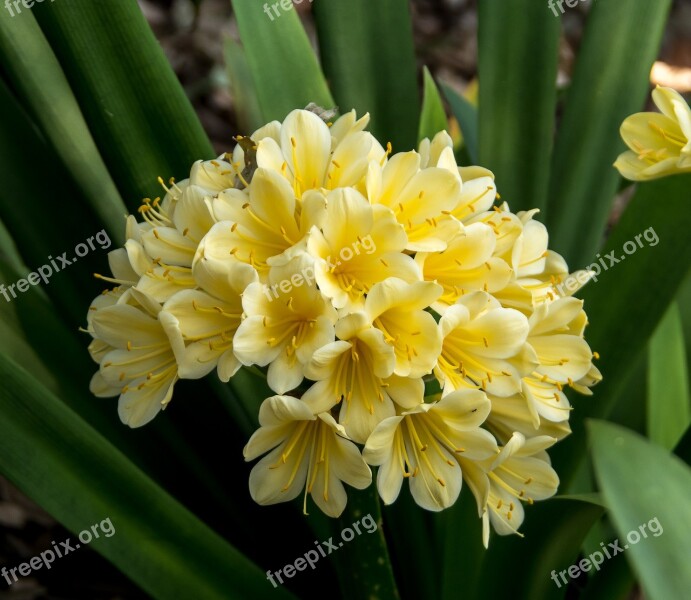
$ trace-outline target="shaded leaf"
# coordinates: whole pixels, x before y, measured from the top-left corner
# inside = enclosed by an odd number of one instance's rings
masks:
[[[633,0],[601,1],[593,2],[587,21],[554,151],[549,192],[550,203],[547,219],[553,248],[564,255],[569,262],[579,263],[590,259],[600,246],[607,219],[620,180],[619,173],[611,166],[624,147],[619,134],[620,125],[627,116],[642,109],[649,84],[649,73],[658,52],[672,0]]]
[[[172,176],[181,179],[187,177],[193,161],[214,157],[213,149],[194,111],[159,44],[134,0],[100,0],[87,3],[59,2],[36,5],[33,11],[68,80],[102,156],[128,207],[133,210],[144,197],[162,196],[163,192],[157,182],[159,175],[166,181]]]
[[[479,29],[479,163],[495,173],[498,190],[514,212],[534,208],[545,209],[547,202],[547,191],[556,102],[556,85],[560,23],[544,3],[527,0],[479,0]]]
[[[75,534],[109,517],[116,531],[114,536],[93,542],[93,548],[107,558],[155,598],[185,597],[226,599],[256,597],[266,592],[266,575],[158,487],[106,440],[37,383],[29,374],[7,358],[0,355],[0,376],[5,383],[0,391],[0,402],[3,418],[0,423],[0,468],[6,476]],[[272,592],[278,597],[292,597],[284,589]]]
[[[124,242],[123,216],[126,212],[125,206],[96,146],[76,100],[54,54],[39,27],[31,11],[26,10],[11,18],[7,11],[0,11],[0,53],[3,57],[3,67],[14,88],[21,95],[21,102],[56,151],[58,156],[83,192],[91,207],[106,227],[111,237],[118,243]]]
[[[453,113],[459,124],[463,137],[464,144],[472,163],[476,164],[478,160],[478,117],[476,107],[449,86],[442,83],[441,88],[445,96],[451,107]]]
[[[686,565],[691,554],[691,539],[688,534],[691,529],[691,505],[688,501],[688,493],[691,488],[691,469],[662,448],[623,428],[603,421],[591,421],[588,427],[595,469],[600,487],[609,507],[609,512],[627,559],[640,579],[646,595],[651,600],[663,600],[686,597],[691,586],[691,572]]]
[[[681,317],[678,305],[673,303],[663,318],[650,341],[648,356],[648,437],[654,442],[671,450],[681,438],[691,422],[691,411],[689,396],[688,374]]]
[[[343,113],[354,108],[360,115],[369,112],[372,118],[370,129],[381,143],[391,142],[396,152],[415,148],[419,113],[419,103],[411,19],[407,0],[328,0],[313,4],[317,26],[319,43],[324,70],[330,83],[336,102]]]
[[[427,138],[432,139],[436,133],[448,129],[448,125],[444,106],[437,87],[433,78],[427,67],[423,69],[424,85],[424,94],[418,136],[418,141]]]
[[[242,0],[231,0],[238,24],[242,44],[253,80],[264,121],[283,120],[291,110],[305,108],[311,101],[325,108],[334,108],[334,103],[308,38],[292,4],[288,10],[279,9],[279,16],[270,8],[267,14],[261,3]]]

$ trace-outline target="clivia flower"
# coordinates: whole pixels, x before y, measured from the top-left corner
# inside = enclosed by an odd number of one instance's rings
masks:
[[[408,479],[413,497],[420,506],[432,511],[439,511],[452,505],[460,493],[462,482],[462,470],[457,459],[462,456],[474,460],[483,460],[495,456],[498,452],[496,442],[492,435],[480,427],[490,412],[490,403],[482,391],[465,390],[451,393],[435,403],[423,404],[382,421],[377,427],[367,441],[364,452],[365,460],[372,465],[379,465],[377,484],[380,495],[386,504],[392,504],[398,496],[404,479]]]
[[[255,282],[247,286],[242,295],[242,304],[246,317],[240,326],[233,340],[234,350],[241,362],[246,365],[269,366],[267,376],[268,386],[277,393],[282,394],[296,388],[303,380],[305,368],[317,350],[334,341],[335,337],[334,326],[338,317],[336,310],[315,286],[309,285],[309,281],[302,281],[299,286],[292,286],[289,293],[284,293],[276,286],[276,298],[266,292],[272,284],[277,285],[284,281],[291,281],[291,276],[311,268],[312,262],[307,254],[295,257],[285,265],[272,267],[266,284]]]
[[[625,178],[635,181],[646,181],[678,173],[691,172],[691,109],[682,96],[673,89],[659,86],[652,93],[653,99],[661,113],[643,112],[629,116],[621,125],[621,135],[630,150],[620,155],[614,165]]]
[[[178,378],[178,366],[170,342],[158,318],[159,307],[143,294],[132,288],[119,295],[111,293],[96,299],[91,307],[93,314],[90,318],[90,329],[96,341],[92,345],[92,355],[101,365],[91,382],[91,392],[100,397],[119,396],[118,412],[122,421],[131,427],[139,427],[151,421],[171,400],[174,386]]]
[[[554,444],[556,440],[547,436],[540,436],[528,439],[517,431],[500,450],[499,454],[493,458],[477,462],[472,467],[465,470],[464,474],[475,497],[479,512],[483,520],[483,542],[486,548],[489,542],[489,527],[490,523],[499,535],[520,534],[518,530],[524,519],[523,503],[531,504],[535,501],[547,499],[555,494],[560,481],[549,462],[549,458],[544,450]],[[461,459],[461,466],[468,466],[468,460]]]
[[[583,333],[587,320],[581,302],[559,292],[569,271],[562,257],[549,249],[548,232],[531,211],[513,214],[506,204],[495,206],[497,191],[492,173],[481,167],[458,167],[449,135],[443,131],[414,151],[393,154],[364,129],[369,121],[350,112],[333,123],[323,122],[320,111],[297,110],[239,140],[234,150],[213,161],[194,163],[189,179],[167,187],[164,199],[146,200],[140,212],[144,222],[128,217],[126,246],[109,254],[112,277],[101,277],[117,286],[93,301],[87,320],[91,355],[100,365],[90,387],[97,396],[120,396],[120,417],[133,428],[146,424],[168,405],[177,379],[197,379],[213,373],[225,383],[243,366],[261,372],[276,395],[263,401],[259,414],[260,426],[244,448],[247,461],[265,455],[250,471],[249,490],[256,503],[271,504],[293,500],[302,492],[329,516],[340,516],[347,502],[346,484],[361,490],[371,484],[370,465],[377,468],[377,489],[385,504],[395,501],[406,478],[416,503],[431,512],[446,509],[458,499],[464,480],[476,498],[487,538],[489,523],[501,534],[517,532],[524,516],[520,504],[551,496],[559,483],[544,449],[570,433],[565,387],[587,395],[601,377]]]
[[[295,398],[287,396],[274,396],[264,401],[259,412],[260,427],[248,442],[244,450],[245,459],[250,461],[268,452],[254,467],[250,475],[250,491],[253,499],[260,504],[266,505],[292,500],[304,489],[303,511],[307,512],[306,502],[308,493],[320,508],[329,516],[338,517],[346,506],[346,495],[343,482],[359,489],[365,489],[371,482],[371,472],[357,448],[347,437],[342,427],[327,413],[313,414],[307,404]]]

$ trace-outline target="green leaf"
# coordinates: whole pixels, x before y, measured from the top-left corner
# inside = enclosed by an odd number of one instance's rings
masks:
[[[115,530],[114,536],[94,541],[93,548],[112,562],[154,598],[190,597],[208,599],[244,599],[250,597],[260,597],[268,591],[265,574],[158,487],[106,440],[37,383],[34,377],[0,354],[0,377],[4,383],[0,392],[0,458],[0,468],[6,476],[75,534],[109,518]],[[283,588],[271,592],[278,598],[291,598]]]
[[[543,2],[528,0],[480,0],[479,9],[479,163],[495,173],[498,190],[514,211],[536,208],[545,209],[547,203],[548,167],[551,154],[556,102],[556,84],[560,30],[560,22]]]
[[[592,257],[600,245],[607,219],[620,179],[612,164],[624,147],[619,134],[620,125],[626,117],[642,108],[648,90],[650,70],[658,52],[672,0],[619,0],[593,2],[586,27],[554,152],[549,193],[550,202],[547,219],[552,247],[570,262],[580,263]]]
[[[87,205],[79,205],[85,201],[65,168],[57,158],[55,152],[36,131],[34,125],[0,78],[0,113],[4,116],[0,121],[0,162],[3,166],[3,185],[0,191],[0,218],[11,235],[19,255],[14,257],[16,264],[18,257],[30,269],[48,266],[44,271],[48,285],[44,282],[46,291],[56,302],[57,308],[75,324],[82,322],[87,306],[83,301],[83,295],[91,292],[96,297],[100,287],[91,275],[104,258],[97,255],[103,250],[96,250],[77,260],[74,251],[76,244],[84,242],[86,238],[97,233],[101,226]],[[8,299],[19,303],[23,298],[22,293],[11,287],[17,280],[8,283]],[[61,256],[63,252],[69,262],[76,260],[76,265],[57,262],[58,271],[52,265],[51,260]],[[41,159],[41,177],[36,176],[36,157]],[[79,211],[77,219],[73,212],[64,208],[68,205]],[[29,275],[24,271],[16,276],[24,278]],[[50,201],[40,201],[46,197],[49,188]]]
[[[642,434],[646,432],[648,396],[647,392],[648,384],[648,353],[644,351],[639,353],[627,369],[622,385],[618,386],[616,392],[616,397],[612,402],[612,408],[608,411],[607,418],[613,422]],[[599,391],[595,388],[595,394]]]
[[[446,98],[450,105],[452,111],[459,124],[463,137],[464,144],[472,163],[476,164],[478,160],[478,116],[476,107],[466,99],[449,86],[442,83],[441,88]]]
[[[213,149],[194,111],[159,44],[134,0],[101,0],[85,3],[57,2],[34,6],[33,11],[69,82],[99,149],[128,207],[133,210],[143,197],[161,196],[163,192],[157,182],[159,175],[168,181],[169,177],[186,178],[194,161],[214,157]]]
[[[263,120],[259,106],[259,102],[256,89],[243,47],[228,36],[224,41],[224,52],[231,93],[233,97],[233,103],[241,129],[247,134],[251,133],[263,125]]]
[[[394,504],[382,506],[382,517],[394,574],[398,589],[403,590],[404,598],[438,598],[440,591],[440,577],[442,565],[436,552],[419,552],[419,548],[433,548],[434,541],[433,519],[436,514],[421,510],[412,497],[406,484],[398,497]]]
[[[53,393],[67,392],[67,396],[71,401],[75,392],[79,393],[78,385],[73,385],[73,379],[88,366],[89,361],[83,348],[74,342],[72,334],[56,316],[53,308],[42,293],[35,288],[31,288],[22,296],[21,301],[7,302],[0,296],[0,353],[10,357],[21,366],[35,374],[37,380]],[[7,286],[21,278],[16,268],[4,260],[0,260],[0,284]],[[56,370],[61,373],[61,378],[55,375]],[[81,382],[88,386],[88,380]]]
[[[22,260],[12,237],[4,224],[0,219],[0,256],[2,261],[3,261],[17,272],[24,272],[28,271]]]
[[[652,600],[663,600],[686,597],[691,587],[691,572],[688,568],[688,558],[691,554],[691,505],[688,501],[688,494],[691,487],[691,469],[664,449],[621,427],[601,421],[591,421],[588,426],[596,474],[600,487],[610,509],[610,515],[626,557],[640,579],[646,596]]]
[[[21,305],[16,305],[6,302],[4,298],[0,298],[0,349],[0,353],[10,356],[19,364],[32,371],[40,382],[53,393],[59,391],[59,385],[35,349],[25,337],[17,312]],[[0,262],[0,284],[6,285],[17,280],[15,272],[3,258]]]
[[[446,114],[441,96],[433,78],[428,68],[424,67],[423,71],[424,75],[424,94],[418,136],[418,142],[428,137],[431,141],[435,134],[448,129],[448,124]]]
[[[590,577],[587,586],[583,592],[582,597],[588,600],[629,600],[632,596],[632,590],[635,584],[635,579],[629,565],[626,560],[609,560],[602,565],[600,570]]]
[[[342,113],[355,108],[359,115],[369,112],[372,118],[370,129],[381,143],[391,142],[396,152],[415,148],[419,115],[419,103],[411,19],[408,0],[330,0],[314,3],[314,10],[323,65],[337,103]]]
[[[458,600],[459,590],[463,590],[463,600],[470,600],[482,597],[483,584],[481,572],[487,553],[482,541],[482,522],[478,514],[477,504],[470,490],[462,490],[460,498],[453,506],[434,516],[439,536],[438,553],[442,560],[441,571],[441,600]]]
[[[650,342],[648,360],[648,437],[654,442],[668,449],[673,449],[691,423],[691,409],[689,401],[689,385],[682,324],[678,305],[673,303],[660,323]]]
[[[274,3],[265,4],[243,0],[231,0],[238,24],[242,43],[257,93],[259,104],[265,121],[281,120],[293,109],[305,108],[308,103],[313,102],[327,109],[335,105],[311,45],[298,16],[292,5],[286,12]],[[270,8],[270,4],[277,6],[278,14]]]
[[[691,466],[691,426],[686,431],[674,450],[675,454]]]
[[[111,237],[118,243],[124,243],[123,216],[126,212],[126,208],[100,155],[79,107],[62,70],[54,54],[39,27],[31,11],[26,10],[12,18],[6,10],[0,12],[0,54],[3,58],[3,67],[22,103],[37,124],[81,189],[94,211],[105,225]]]
[[[685,343],[685,350],[687,361],[687,370],[691,374],[691,270],[687,275],[684,282],[681,287],[677,300],[678,305],[680,310],[683,327]]]
[[[691,246],[688,242],[688,232],[691,228],[691,213],[688,209],[688,191],[691,187],[691,176],[678,176],[640,185],[636,194],[601,252],[600,275],[580,292],[590,324],[586,330],[586,338],[590,345],[601,357],[597,364],[603,375],[603,381],[593,389],[594,397],[583,397],[575,395],[571,398],[574,408],[570,421],[573,434],[555,446],[550,452],[564,489],[568,489],[569,483],[581,459],[585,433],[583,423],[585,417],[606,417],[611,410],[622,386],[626,384],[628,371],[633,368],[678,290],[691,265]],[[633,243],[637,248],[636,252],[626,256],[623,245],[627,243],[630,251]],[[611,266],[607,254],[620,261]],[[654,294],[640,292],[654,289]]]
[[[526,515],[521,531],[525,537],[513,536],[501,537],[491,534],[489,548],[483,566],[481,592],[477,598],[538,598],[544,600],[564,598],[564,582],[559,578],[560,586],[550,577],[553,571],[560,572],[578,561],[581,545],[591,527],[602,515],[605,509],[586,495],[577,499],[555,498],[526,507]],[[497,565],[511,565],[511,572],[521,575],[497,577],[496,573]]]

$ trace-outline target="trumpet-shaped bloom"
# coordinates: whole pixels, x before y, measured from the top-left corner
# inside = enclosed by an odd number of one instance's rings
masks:
[[[691,172],[691,109],[682,96],[672,88],[658,87],[653,92],[653,100],[661,113],[639,113],[629,116],[621,126],[621,135],[630,150],[620,155],[614,165],[625,178],[636,181],[646,181],[678,173]]]
[[[520,391],[522,377],[532,371],[537,364],[537,359],[526,343],[529,327],[528,321],[524,315],[516,310],[503,308],[495,298],[484,292],[476,292],[462,297],[444,313],[439,324],[443,338],[442,350],[434,373],[443,384],[445,393],[461,388],[479,388],[501,396],[507,396]]]
[[[505,288],[512,277],[512,269],[505,260],[494,255],[497,239],[491,227],[483,223],[473,223],[453,237],[444,251],[435,253],[417,253],[415,259],[423,273],[423,278],[428,281],[435,281],[443,287],[443,295],[430,306],[441,314],[462,296],[473,291],[498,292]]]
[[[375,327],[384,333],[386,342],[393,346],[396,358],[395,375],[407,377],[421,377],[431,372],[436,363],[441,347],[441,336],[434,317],[425,311],[441,293],[441,286],[430,282],[416,282],[411,284],[396,278],[390,278],[373,286],[365,301],[365,311]]]
[[[488,548],[490,523],[499,535],[520,534],[518,530],[524,519],[523,501],[531,505],[535,500],[543,500],[556,494],[560,479],[550,465],[548,456],[544,450],[554,444],[556,439],[545,436],[535,437],[528,439],[516,432],[501,450],[498,456],[470,465],[468,460],[461,458],[464,476],[475,497],[483,523],[483,544]]]
[[[284,265],[271,268],[267,285],[257,282],[248,286],[244,292],[242,302],[247,317],[240,326],[233,341],[235,352],[243,364],[265,366],[270,364],[267,381],[272,390],[280,394],[295,388],[303,381],[304,367],[312,358],[316,350],[334,341],[334,325],[338,317],[337,312],[314,285],[313,272],[313,260],[307,254],[301,254]],[[303,274],[311,274],[312,278],[304,279]],[[288,288],[289,292],[283,292],[281,287]],[[292,278],[297,274],[299,278]]]
[[[336,325],[337,340],[319,349],[305,369],[306,376],[317,382],[304,393],[303,399],[316,412],[323,412],[340,403],[339,423],[343,425],[349,437],[359,443],[364,443],[379,422],[395,413],[394,401],[408,405],[414,403],[420,388],[415,379],[397,378],[390,383],[388,379],[393,376],[396,360],[394,348],[386,342],[384,333],[371,325],[364,313],[353,313],[339,320]]]
[[[270,259],[278,256],[303,240],[306,230],[301,229],[300,213],[298,213],[294,194],[289,184],[280,174],[270,170],[258,169],[254,175],[249,193],[235,189],[222,191],[212,204],[214,215],[219,221],[204,238],[196,249],[195,264],[204,258],[208,267],[226,273],[235,261],[249,265],[257,270],[263,280],[268,272]],[[305,216],[312,214],[309,209],[305,209]],[[319,208],[324,208],[323,199]]]
[[[107,290],[93,300],[87,312],[87,327],[85,332],[90,334],[93,338],[88,348],[91,358],[97,363],[101,362],[106,353],[115,348],[105,341],[97,337],[93,325],[93,319],[95,314],[101,309],[115,305],[126,290],[127,286],[120,286],[111,290]],[[90,389],[95,396],[102,397],[109,397],[119,394],[120,387],[107,384],[98,371],[91,380]]]
[[[336,308],[352,311],[364,307],[364,296],[373,285],[389,277],[397,277],[407,282],[419,281],[421,277],[419,269],[411,257],[403,253],[407,242],[405,233],[389,209],[380,205],[372,205],[360,194],[351,188],[334,190],[327,197],[328,204],[322,228],[312,227],[307,244],[307,249],[317,260],[315,266],[316,280],[321,291],[330,298]],[[369,250],[365,249],[363,242],[365,238],[371,241]]]
[[[516,431],[528,438],[546,436],[560,440],[572,433],[568,420],[557,421],[551,421],[544,418],[534,419],[535,410],[528,405],[529,401],[523,392],[507,397],[501,397],[488,394],[492,407],[491,412],[486,422],[486,426],[495,436],[500,443],[506,443]],[[570,411],[566,411],[567,419]]]
[[[158,305],[152,300],[131,287],[113,304],[108,300],[106,305],[94,311],[91,321],[94,336],[104,344],[100,357],[100,369],[92,380],[92,390],[105,397],[119,395],[118,409],[121,420],[132,428],[143,426],[152,420],[171,401],[174,385],[178,378],[178,368],[170,342],[158,318]]]
[[[447,216],[458,204],[461,187],[460,178],[452,151],[448,157],[452,164],[449,168],[432,167],[421,169],[421,157],[416,151],[394,155],[381,169],[371,164],[367,185],[368,198],[374,204],[381,204],[391,209],[397,220],[404,228],[408,239],[406,249],[412,251],[439,251],[445,249],[447,240],[460,230],[460,224]]]
[[[159,319],[170,340],[177,360],[180,376],[187,379],[197,379],[203,377],[217,367],[220,380],[226,382],[240,369],[240,363],[235,354],[234,337],[241,322],[243,312],[241,296],[246,287],[257,279],[257,273],[248,265],[237,264],[232,276],[206,281],[203,271],[197,275],[201,290],[185,290],[177,293],[164,304]]]
[[[568,274],[568,267],[561,256],[547,248],[548,236],[544,225],[532,219],[537,211],[530,211],[512,214],[505,202],[500,208],[495,206],[493,210],[474,215],[466,221],[466,225],[482,223],[492,228],[495,235],[496,243],[493,256],[502,259],[511,267],[512,277],[503,287],[493,290],[492,294],[506,307],[514,308],[529,316],[537,304],[550,301],[559,296],[558,286]]]
[[[250,461],[268,452],[254,467],[250,475],[249,487],[252,498],[259,504],[268,505],[289,501],[297,497],[304,488],[304,511],[307,515],[306,501],[308,493],[322,511],[331,517],[338,517],[343,511],[348,500],[343,482],[358,489],[365,489],[371,482],[371,472],[354,443],[348,440],[344,430],[328,413],[314,414],[306,404],[298,399],[286,396],[274,396],[264,401],[259,412],[260,427],[250,439],[244,450],[245,460]]]
[[[523,394],[527,400],[536,428],[539,424],[540,417],[556,422],[567,421],[571,407],[562,389],[566,385],[571,385],[585,377],[591,368],[593,356],[589,346],[582,336],[585,325],[585,314],[582,309],[583,301],[568,297],[558,299],[551,303],[539,305],[529,319],[530,327],[528,343],[538,357],[539,365],[534,372],[523,379]]]
[[[474,460],[481,460],[496,456],[498,450],[493,436],[479,427],[489,414],[490,404],[483,391],[464,390],[449,394],[436,403],[424,404],[382,421],[377,427],[367,441],[364,452],[365,460],[370,464],[379,466],[377,484],[380,496],[387,505],[393,503],[399,495],[404,479],[409,479],[411,493],[419,506],[431,511],[439,511],[452,505],[460,493],[462,482],[462,474],[458,456],[466,456]]]
[[[316,114],[303,110],[295,110],[290,113],[282,123],[276,123],[269,129],[252,136],[257,145],[257,164],[260,168],[269,169],[281,174],[289,184],[298,203],[306,191],[317,189],[334,189],[338,187],[353,187],[362,189],[370,161],[379,162],[385,158],[385,151],[370,133],[362,131],[369,120],[368,115],[356,122],[354,112],[349,113],[337,120],[332,129]]]
[[[494,202],[497,195],[493,172],[478,166],[458,167],[455,160],[453,142],[447,131],[437,133],[431,141],[426,138],[421,141],[419,148],[422,168],[436,167],[446,169],[458,178],[461,187],[460,192],[452,209],[444,212],[446,219],[450,216],[464,224],[472,216],[490,209]]]
[[[170,188],[160,181],[167,193],[163,201],[146,199],[139,210],[147,225],[128,238],[127,250],[133,267],[141,276],[137,285],[138,289],[160,302],[164,302],[181,289],[193,289],[195,284],[191,269],[197,246],[216,221],[211,209],[211,198],[222,190],[234,186],[237,173],[231,164],[219,159],[210,161],[198,161],[192,167],[189,179],[176,184],[171,180]]]

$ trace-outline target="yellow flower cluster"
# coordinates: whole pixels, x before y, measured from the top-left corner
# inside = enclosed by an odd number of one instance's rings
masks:
[[[372,482],[371,466],[378,466],[377,486],[384,503],[395,501],[406,478],[417,504],[435,512],[455,503],[464,479],[476,499],[488,539],[490,521],[499,534],[516,532],[523,519],[522,503],[553,496],[559,483],[545,450],[568,433],[569,404],[563,389],[569,386],[584,394],[601,378],[583,335],[587,320],[580,300],[560,295],[557,286],[569,274],[563,258],[549,250],[546,228],[533,218],[536,211],[513,214],[505,204],[498,206],[493,174],[482,168],[457,166],[450,137],[443,131],[414,151],[394,154],[365,130],[368,120],[349,113],[330,125],[310,111],[298,110],[241,140],[232,154],[193,166],[189,179],[171,186],[163,199],[146,200],[140,211],[143,223],[129,216],[126,247],[110,253],[111,281],[119,286],[96,299],[89,310],[90,352],[100,366],[91,383],[96,396],[118,396],[121,420],[134,428],[146,424],[169,402],[177,378],[197,379],[214,371],[225,382],[243,365],[266,369],[268,384],[277,395],[265,400],[258,415],[261,426],[244,448],[247,461],[264,456],[250,472],[250,493],[261,505],[291,500],[304,491],[327,515],[338,516],[347,504],[344,483],[362,489]]]

